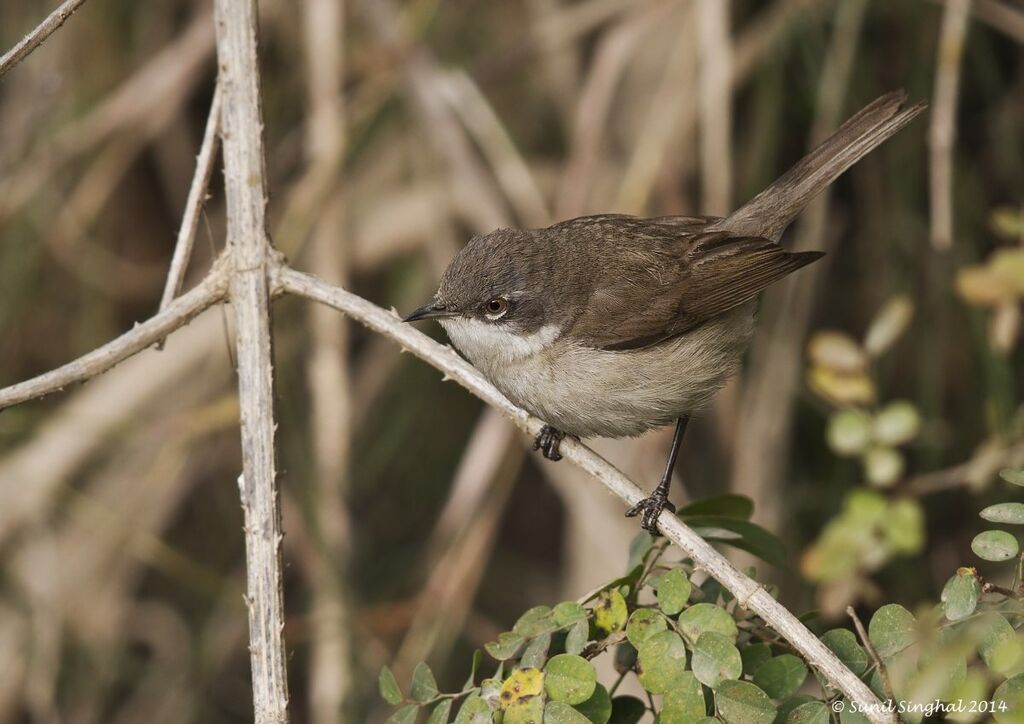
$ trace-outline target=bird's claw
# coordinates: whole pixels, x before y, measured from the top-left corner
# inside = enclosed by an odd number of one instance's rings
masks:
[[[552,461],[558,461],[563,458],[559,451],[560,443],[567,434],[549,425],[544,425],[535,438],[533,445],[533,450],[540,450],[545,458]]]
[[[654,535],[661,535],[656,525],[663,510],[667,510],[672,513],[676,513],[676,506],[667,499],[667,494],[659,490],[655,490],[651,495],[643,499],[633,506],[624,514],[628,517],[633,517],[642,514],[641,527]]]

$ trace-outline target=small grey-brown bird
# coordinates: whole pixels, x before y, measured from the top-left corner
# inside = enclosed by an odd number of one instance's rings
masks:
[[[668,500],[671,475],[690,414],[705,405],[736,370],[752,333],[755,297],[769,285],[821,257],[821,252],[789,253],[777,243],[786,228],[809,201],[858,160],[910,122],[925,106],[905,106],[905,93],[893,91],[868,105],[760,194],[726,218],[676,216],[648,218],[609,214],[576,218],[541,229],[501,229],[472,239],[450,263],[432,300],[407,316],[405,321],[437,318],[454,344],[507,398],[547,423],[533,445],[549,459],[559,460],[559,444],[564,436],[633,436],[676,421],[676,430],[664,473],[653,493],[627,512],[630,517],[642,513],[642,527],[654,533],[662,509],[676,510]]]

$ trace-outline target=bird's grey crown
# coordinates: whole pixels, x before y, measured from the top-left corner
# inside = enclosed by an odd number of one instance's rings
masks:
[[[443,275],[435,298],[437,302],[468,317],[486,319],[483,308],[490,299],[503,298],[509,301],[509,313],[493,323],[505,325],[519,333],[528,334],[553,321],[547,318],[551,308],[545,301],[551,261],[546,249],[538,243],[537,230],[499,229],[488,234],[475,237],[457,254]]]

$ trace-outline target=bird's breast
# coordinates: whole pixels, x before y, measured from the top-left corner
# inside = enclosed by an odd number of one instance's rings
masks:
[[[694,331],[639,350],[611,351],[587,347],[559,334],[558,328],[543,327],[532,335],[515,335],[500,327],[473,320],[445,320],[443,324],[453,344],[510,400],[558,429],[583,437],[594,436],[620,437],[638,435],[703,406],[731,374],[735,372],[753,325],[749,306],[715,319]]]

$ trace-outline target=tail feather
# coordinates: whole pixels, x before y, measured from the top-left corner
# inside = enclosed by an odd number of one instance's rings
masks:
[[[895,91],[882,96],[851,117],[830,136],[762,192],[714,227],[737,234],[758,236],[777,240],[786,228],[809,202],[841,174],[875,148],[904,127],[927,107],[924,102],[905,108],[906,96],[905,91]]]

